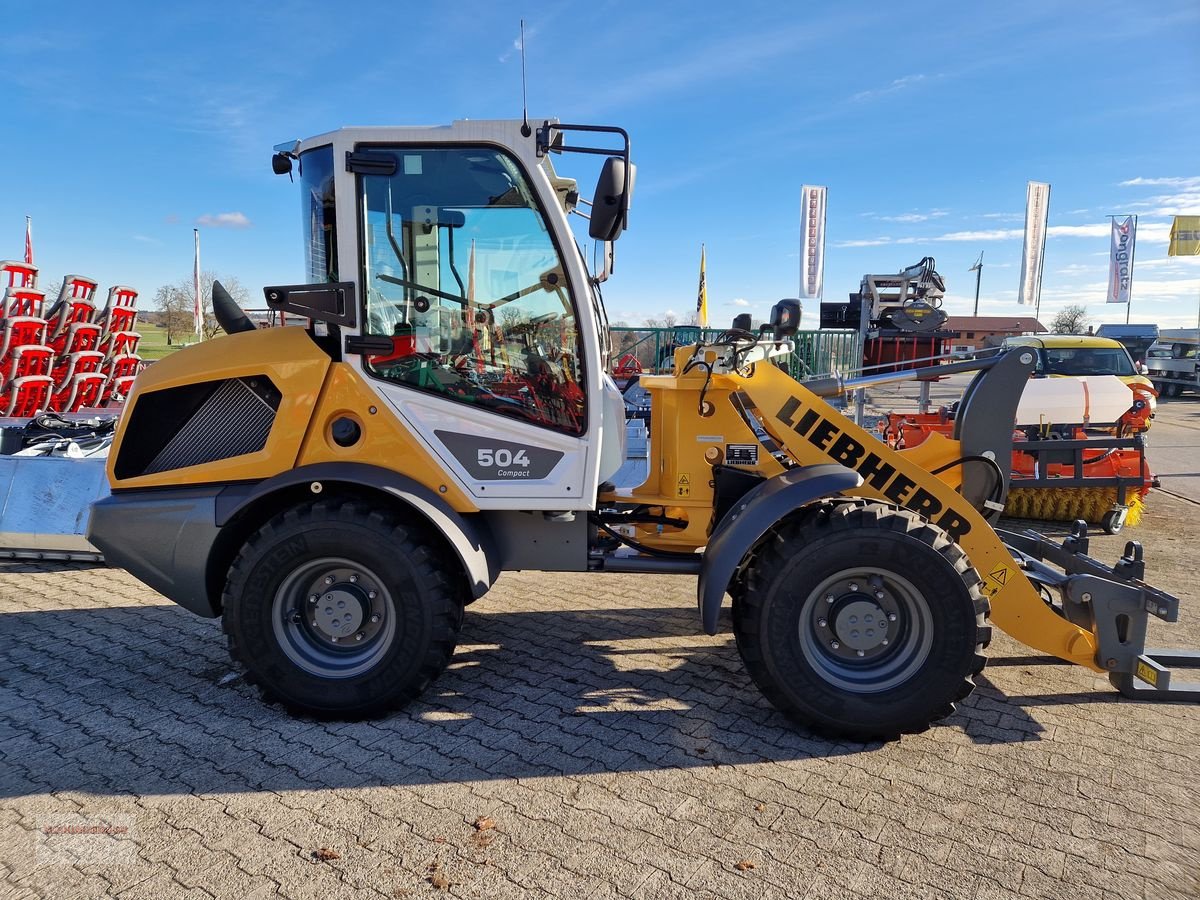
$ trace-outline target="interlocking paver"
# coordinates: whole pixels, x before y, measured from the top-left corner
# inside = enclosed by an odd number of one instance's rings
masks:
[[[4,897],[417,897],[438,895],[437,881],[454,897],[707,898],[1118,898],[1172,900],[1200,897],[1200,709],[1123,702],[1093,673],[1037,657],[999,633],[978,690],[945,725],[887,746],[825,741],[795,728],[773,711],[745,676],[730,636],[698,634],[693,582],[680,578],[506,574],[488,597],[468,608],[460,652],[430,692],[407,710],[371,723],[297,721],[264,704],[230,665],[217,624],[191,617],[116,570],[65,564],[0,563],[0,631],[0,894]],[[126,865],[73,865],[36,856],[35,834],[52,816],[116,811],[133,816],[136,860]],[[1188,597],[1194,576],[1185,560],[1155,556],[1154,540],[1145,537],[1153,580]],[[1156,495],[1145,527],[1200,533],[1189,512]],[[1200,645],[1200,597],[1163,638],[1176,646]],[[1093,554],[1116,557],[1124,537],[1094,539]],[[312,855],[323,847],[339,855],[321,862]]]

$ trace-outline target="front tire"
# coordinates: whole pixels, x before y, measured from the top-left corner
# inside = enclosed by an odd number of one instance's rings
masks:
[[[753,679],[776,708],[818,733],[860,740],[893,739],[904,733],[918,733],[953,712],[955,702],[967,696],[985,662],[982,651],[990,639],[987,602],[964,552],[941,530],[911,513],[880,504],[833,506],[809,513],[771,534],[759,548],[744,591],[734,604],[734,627],[739,650]]]
[[[249,682],[258,685],[265,700],[282,702],[292,713],[324,718],[361,719],[399,708],[418,695],[442,672],[454,651],[463,616],[465,584],[454,563],[444,558],[440,548],[420,537],[395,515],[353,500],[312,502],[277,515],[250,537],[231,567],[224,595],[223,623],[232,657],[246,668]]]

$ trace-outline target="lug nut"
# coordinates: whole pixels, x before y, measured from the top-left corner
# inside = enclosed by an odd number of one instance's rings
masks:
[[[375,591],[369,591],[368,594],[368,598],[371,599],[375,599],[377,595]]]
[[[861,649],[856,651],[856,655],[860,658],[865,656],[865,652]]]
[[[339,641],[339,637],[335,635],[330,637],[332,642],[337,642]]]
[[[360,632],[355,635],[355,640],[358,641],[362,641],[365,637],[364,633]]]
[[[318,595],[313,594],[309,598],[309,603],[314,604],[318,602]]]
[[[357,583],[360,577],[356,574],[352,574],[349,578],[350,583]]]
[[[372,624],[380,622],[380,616],[377,614],[371,616],[369,620]]]
[[[840,644],[837,640],[833,640],[830,645],[833,650],[837,650],[840,649]]]
[[[331,585],[335,582],[334,576],[330,575],[325,578],[324,583],[327,585]]]
[[[827,627],[827,620],[824,618],[820,618],[818,621],[818,625],[823,628]]]
[[[302,620],[300,613],[295,612],[291,615],[290,620],[292,624],[300,624]]]
[[[888,639],[885,638],[881,640],[881,646],[887,646],[889,643]]]
[[[884,592],[878,589],[875,593],[875,597],[878,599],[883,599],[885,596]]]
[[[888,621],[893,622],[897,621],[897,617],[895,613],[889,613],[887,619],[888,617]]]
[[[855,592],[859,591],[859,585],[853,582],[849,584],[850,591]]]

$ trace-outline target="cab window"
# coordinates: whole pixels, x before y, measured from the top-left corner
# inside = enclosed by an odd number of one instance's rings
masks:
[[[390,350],[365,359],[369,374],[569,434],[582,434],[585,428],[582,356],[576,315],[560,255],[532,189],[515,161],[496,148],[369,148],[396,161],[394,174],[360,174],[364,259],[365,333],[391,340]]]

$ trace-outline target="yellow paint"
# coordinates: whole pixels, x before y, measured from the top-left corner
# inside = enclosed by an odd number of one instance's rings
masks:
[[[220,337],[168,355],[139,374],[116,433],[106,470],[113,489],[182,486],[263,479],[292,468],[322,387],[331,359],[298,327],[281,327]],[[265,374],[281,393],[282,399],[266,444],[261,451],[195,466],[119,480],[113,471],[121,444],[140,398],[150,392],[208,381],[245,377]]]
[[[902,505],[936,504],[938,511],[931,519],[966,531],[957,540],[981,578],[982,588],[991,601],[993,623],[1030,647],[1098,671],[1095,635],[1055,614],[1016,565],[995,531],[957,491],[963,477],[959,467],[951,467],[937,477],[929,473],[963,455],[958,441],[936,435],[911,450],[896,451],[856,425],[774,366],[759,362],[749,375],[714,375],[703,398],[713,405],[713,414],[701,417],[698,410],[706,373],[696,366],[686,375],[644,376],[639,383],[651,393],[651,447],[655,449],[647,482],[632,492],[632,501],[652,505],[670,502],[693,510],[687,529],[670,533],[648,528],[640,530],[638,539],[658,549],[694,549],[705,545],[712,522],[711,463],[705,460],[696,434],[722,434],[728,443],[754,443],[757,439],[731,403],[731,394],[742,390],[757,408],[767,431],[802,466],[841,461],[832,451],[838,437],[854,442],[912,484],[896,493]],[[828,423],[827,440],[813,442],[778,414],[789,401]],[[784,468],[768,453],[760,449],[758,468],[744,468],[768,478]],[[868,480],[853,495],[897,503]],[[679,474],[688,473],[692,496],[680,500],[675,494]],[[681,348],[676,355],[675,372],[681,372],[693,348]]]
[[[446,474],[439,462],[372,389],[364,375],[346,363],[335,363],[330,366],[325,386],[315,406],[310,424],[299,452],[296,465],[306,465],[325,462],[353,462],[373,465],[400,472],[436,492],[458,512],[474,512],[479,508]],[[332,440],[331,423],[343,416],[350,418],[362,428],[360,440],[352,447],[341,447]]]

